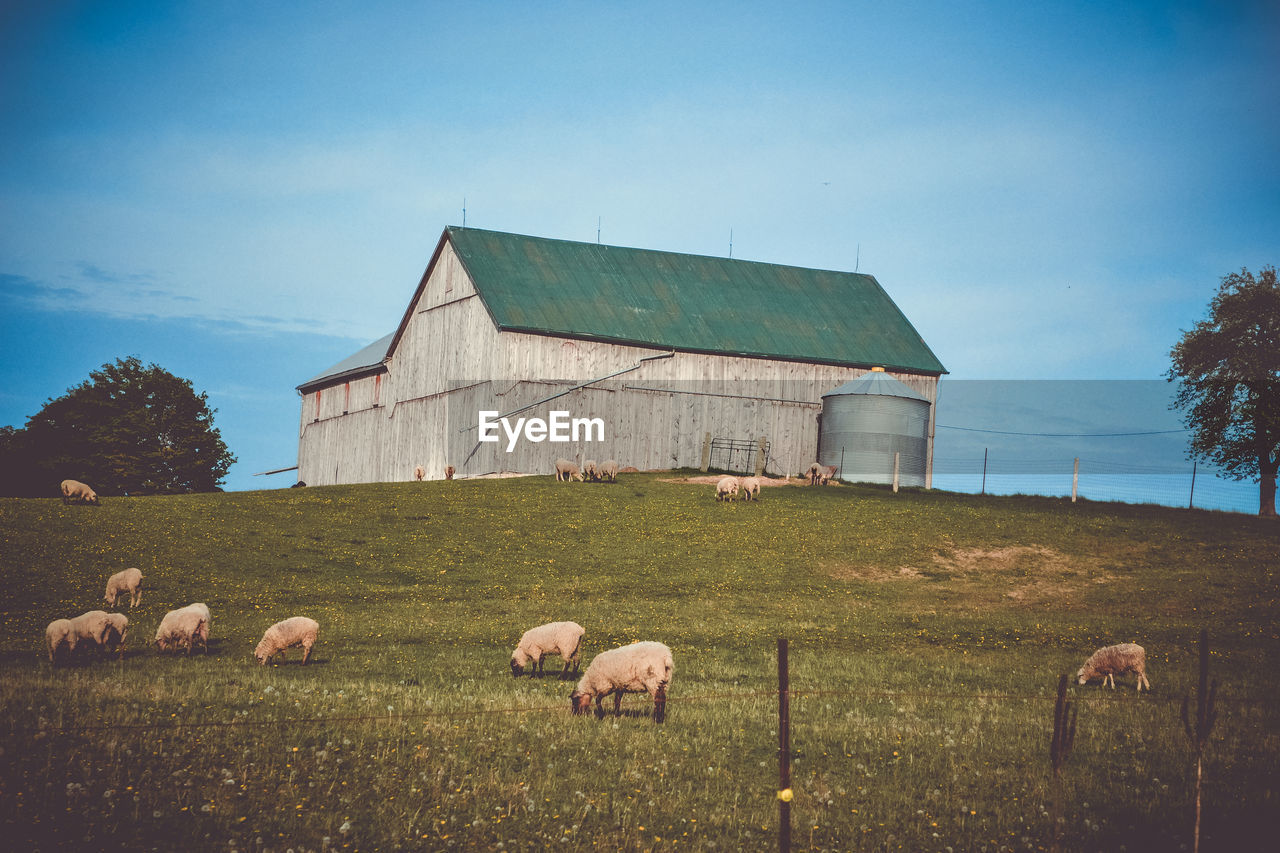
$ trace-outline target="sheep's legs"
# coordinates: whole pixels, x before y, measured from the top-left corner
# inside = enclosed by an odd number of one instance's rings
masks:
[[[306,665],[308,661],[311,652],[312,646],[309,644],[303,646],[304,652],[302,661],[302,665]]]
[[[663,723],[665,719],[666,689],[665,685],[658,689],[654,695],[654,719],[656,723]]]
[[[614,694],[614,712],[615,716],[620,716],[621,712],[620,708],[622,699],[622,691],[619,691]]]
[[[602,719],[604,716],[604,712],[602,706],[603,694],[597,694],[595,699],[597,719]]]

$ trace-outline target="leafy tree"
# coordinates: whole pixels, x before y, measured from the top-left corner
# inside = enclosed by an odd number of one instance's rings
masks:
[[[195,392],[191,383],[153,364],[146,366],[132,356],[90,373],[90,379],[68,390],[64,396],[48,401],[39,413],[30,418],[24,430],[0,433],[0,459],[6,463],[7,479],[17,482],[17,489],[8,484],[6,491],[47,496],[63,478],[75,478],[90,484],[100,495],[166,494],[217,490],[234,460],[213,424],[213,411],[207,405],[207,394]]]
[[[1172,406],[1184,411],[1183,420],[1192,432],[1191,456],[1211,461],[1233,480],[1252,479],[1259,483],[1259,515],[1276,517],[1276,480],[1280,459],[1280,291],[1274,266],[1267,266],[1256,278],[1247,269],[1225,276],[1209,307],[1209,316],[1187,331],[1171,351],[1172,365],[1167,379],[1181,383]]]

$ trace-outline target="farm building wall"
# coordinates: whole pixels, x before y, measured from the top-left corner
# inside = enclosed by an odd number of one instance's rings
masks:
[[[864,368],[686,352],[642,363],[663,350],[498,330],[447,240],[408,312],[408,320],[383,373],[335,383],[303,395],[299,450],[299,478],[310,485],[410,480],[419,464],[431,479],[440,479],[450,464],[461,478],[499,472],[551,473],[556,458],[614,460],[643,470],[699,466],[705,436],[770,441],[769,474],[796,474],[817,458],[821,394],[867,372]],[[551,410],[568,411],[575,418],[600,418],[604,423],[604,441],[561,443],[519,441],[510,453],[500,429],[498,443],[478,443],[478,411],[508,413],[569,390],[568,394],[512,416],[547,419]],[[932,402],[936,401],[937,376],[890,372]],[[633,371],[570,392],[574,386],[637,366]]]

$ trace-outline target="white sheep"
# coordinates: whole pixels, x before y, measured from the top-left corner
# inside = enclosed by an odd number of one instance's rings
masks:
[[[597,482],[600,478],[599,466],[595,460],[585,460],[582,467],[582,472],[584,480],[588,482]]]
[[[761,480],[756,477],[747,477],[740,480],[741,499],[747,501],[758,500],[761,487]]]
[[[1136,689],[1140,692],[1145,684],[1149,692],[1150,686],[1145,674],[1145,650],[1141,646],[1131,643],[1123,643],[1098,649],[1085,662],[1077,673],[1079,685],[1084,685],[1091,679],[1102,677],[1104,685],[1108,683],[1115,689],[1114,676],[1132,672],[1136,673],[1138,681]]]
[[[567,482],[574,480],[582,482],[584,478],[577,465],[566,459],[561,458],[556,460],[556,481]]]
[[[672,651],[661,642],[643,641],[601,652],[591,662],[571,695],[571,706],[575,715],[586,713],[594,696],[597,717],[603,717],[602,698],[612,693],[614,697],[614,714],[621,715],[620,705],[623,693],[649,693],[654,698],[654,720],[660,724],[665,718],[666,691],[674,670]]]
[[[105,651],[110,647],[114,648],[119,657],[123,658],[125,640],[127,635],[128,619],[124,614],[116,613],[107,613],[107,625],[100,642],[100,648]]]
[[[619,470],[619,466],[616,460],[610,459],[603,462],[600,466],[599,471],[601,479],[606,479],[612,482],[616,482],[616,478]]]
[[[100,650],[104,648],[107,636],[112,627],[112,623],[107,612],[100,610],[92,610],[71,619],[71,623],[77,646],[89,645]]]
[[[726,476],[717,482],[716,493],[716,497],[717,501],[728,501],[739,492],[739,482],[736,477]]]
[[[159,650],[164,651],[172,647],[184,647],[189,655],[196,639],[203,640],[207,653],[208,622],[208,609],[202,604],[194,604],[173,610],[165,614],[157,630],[154,641]]]
[[[805,474],[808,478],[811,485],[818,485],[821,480],[823,472],[823,466],[818,462],[813,462],[806,470]]]
[[[52,621],[46,629],[46,640],[51,664],[56,664],[56,657],[59,652],[65,649],[65,657],[69,658],[74,652],[76,641],[76,634],[71,620],[63,618]]]
[[[63,503],[66,504],[73,500],[84,503],[97,504],[98,498],[95,492],[87,484],[71,479],[61,481],[60,487]]]
[[[426,473],[425,469],[422,465],[417,465],[414,470],[414,476],[415,480],[420,481],[424,480]]]
[[[583,626],[571,621],[559,621],[531,628],[522,635],[511,657],[510,663],[513,677],[518,677],[523,674],[525,665],[531,661],[534,666],[529,674],[541,676],[546,657],[558,653],[564,663],[559,678],[566,679],[577,673],[580,662],[580,646],[584,631]]]
[[[316,620],[302,616],[295,616],[276,623],[267,629],[254,652],[255,658],[264,666],[277,652],[283,659],[285,649],[295,646],[301,646],[303,650],[302,665],[307,664],[312,649],[318,638],[319,624]]]
[[[137,607],[141,601],[143,575],[138,568],[128,568],[109,577],[107,584],[104,599],[108,606],[115,607],[119,593],[128,592],[130,596],[130,607]]]

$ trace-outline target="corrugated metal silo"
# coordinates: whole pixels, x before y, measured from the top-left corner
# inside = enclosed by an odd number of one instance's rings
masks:
[[[904,486],[925,486],[926,478],[930,402],[900,381],[879,370],[874,370],[823,395],[823,410],[819,436],[818,460],[822,465],[838,467],[837,476],[841,480],[889,484],[893,479],[895,452],[899,454],[899,483]]]

